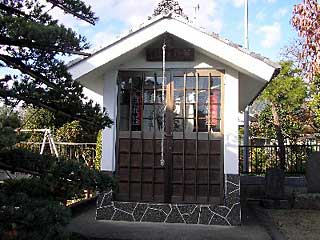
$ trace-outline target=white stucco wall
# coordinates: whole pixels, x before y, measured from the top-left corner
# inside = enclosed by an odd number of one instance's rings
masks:
[[[166,68],[171,69],[224,69],[225,65],[220,62],[208,57],[200,52],[196,51],[195,53],[195,57],[194,61],[178,62],[166,62]],[[146,61],[145,51],[141,51],[137,54],[136,54],[134,58],[124,63],[119,64],[120,69],[124,70],[129,69],[162,69],[162,62],[154,62]]]
[[[239,144],[238,129],[238,120],[239,98],[239,74],[236,70],[227,67],[225,72],[224,95],[224,174],[239,174],[239,155],[238,148]]]
[[[111,119],[114,120],[114,124],[111,129],[105,129],[103,132],[103,143],[102,158],[101,169],[105,171],[115,171],[116,153],[116,136],[117,102],[117,96],[118,92],[117,87],[117,81],[118,71],[113,71],[107,70],[104,76],[103,99],[103,105],[106,109]],[[195,52],[195,61],[189,62],[168,62],[167,65],[168,70],[171,69],[218,69],[225,70],[227,66],[217,61],[209,58],[200,52]],[[127,61],[122,63],[118,63],[119,70],[126,70],[157,69],[161,71],[162,66],[162,62],[148,62],[146,61],[144,52],[143,51],[138,54],[132,59],[128,59]],[[232,122],[228,122],[227,126],[233,124]],[[233,106],[232,104],[225,106],[226,107]],[[228,101],[232,98],[227,97]]]
[[[239,80],[240,78],[239,87],[239,93],[241,97],[240,98],[239,107],[240,105],[240,111],[244,111],[246,107],[249,103],[248,101],[250,98],[250,101],[255,98],[260,90],[264,88],[265,82],[263,81],[256,81],[253,78],[242,73],[239,73]]]
[[[263,85],[269,81],[274,73],[275,67],[228,43],[210,35],[182,20],[169,17],[163,17],[158,19],[153,20],[137,29],[132,30],[129,34],[125,36],[80,62],[70,66],[69,71],[73,78],[77,80],[90,89],[104,96],[103,101],[103,105],[107,110],[111,119],[116,120],[117,106],[117,72],[106,70],[109,69],[124,70],[139,69],[161,69],[161,62],[147,62],[145,59],[145,49],[159,37],[168,33],[186,42],[196,50],[196,58],[194,62],[185,62],[181,63],[173,62],[168,62],[166,67],[174,69],[189,68],[225,69],[224,104],[224,160],[225,158],[224,171],[227,174],[238,174],[238,111],[243,109],[259,91]],[[103,151],[102,170],[114,171],[115,165],[116,124],[110,129],[103,130]]]
[[[153,22],[146,26],[136,31],[132,31],[129,35],[124,37],[88,58],[71,66],[69,70],[74,79],[89,77],[90,80],[90,74],[105,65],[109,64],[116,59],[136,49],[140,48],[142,49],[155,38],[165,33],[169,33],[194,45],[207,52],[209,57],[214,58],[225,64],[243,72],[248,75],[265,81],[269,81],[274,72],[275,68],[256,58],[204,32],[192,26],[185,22],[172,18],[164,18]]]
[[[91,100],[95,103],[93,104],[99,104],[102,108],[103,104],[103,97],[102,95],[95,92],[89,89],[84,87],[83,90],[84,95],[89,99],[86,100]]]
[[[239,98],[239,72],[226,66],[225,70],[224,93],[224,114],[223,118],[224,132],[224,174],[239,174],[238,166],[239,164],[238,145],[238,120]],[[101,164],[102,170],[109,171],[115,171],[116,153],[116,121],[113,126],[109,129],[105,129],[103,132],[103,147],[102,162]],[[104,89],[104,105],[111,119],[116,120],[117,116],[117,96],[118,92],[117,87],[117,71],[110,71],[105,74]]]
[[[168,62],[167,66],[168,69],[179,68],[192,68],[223,69],[225,70],[224,93],[224,113],[223,117],[224,133],[224,174],[238,174],[238,123],[239,101],[239,73],[238,71],[204,55],[198,52],[196,52],[195,62],[185,62],[180,64],[175,62]],[[117,87],[117,71],[107,71],[104,76],[104,85],[103,94],[104,92],[103,104],[112,120],[116,121],[117,115],[117,96],[118,92]],[[115,171],[116,153],[116,122],[115,122],[111,129],[105,129],[103,132],[103,150],[101,168],[106,171]],[[130,59],[123,63],[119,64],[120,70],[145,69],[161,69],[161,63],[153,62],[146,62],[144,54],[140,53],[135,56],[135,59]]]
[[[103,101],[103,105],[107,112],[109,116],[115,123],[110,128],[106,128],[103,132],[102,139],[103,147],[102,151],[101,170],[108,171],[115,171],[115,161],[116,157],[115,153],[116,143],[116,129],[117,107],[117,97],[118,93],[117,84],[117,79],[118,71],[114,70],[115,71],[110,71],[105,74],[104,78]]]

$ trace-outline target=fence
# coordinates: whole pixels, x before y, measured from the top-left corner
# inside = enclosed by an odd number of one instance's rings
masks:
[[[58,154],[60,157],[64,157],[68,159],[75,159],[79,161],[85,161],[89,167],[94,167],[95,162],[96,150],[96,143],[71,143],[57,142],[55,143],[57,150]],[[40,153],[40,151],[42,143],[36,142],[20,142],[20,143],[16,145],[21,148],[24,148],[35,152]],[[48,145],[46,145],[45,152],[45,153],[50,154],[50,149]]]
[[[280,167],[279,151],[280,147],[277,145],[265,145],[259,146],[252,145],[248,146],[239,146],[240,173],[251,174],[264,174],[268,168],[276,167]],[[285,173],[294,175],[305,174],[308,158],[311,153],[320,151],[320,145],[285,145]],[[247,151],[248,156],[249,160],[248,167],[247,171],[243,169],[244,151]]]
[[[91,168],[95,168],[96,147],[96,143],[73,143],[55,142],[55,146],[56,146],[59,157],[64,157],[67,159],[71,159],[80,161],[84,161],[87,165],[87,166]],[[41,148],[42,143],[36,142],[21,142],[17,144],[18,147],[23,148],[39,153]],[[90,191],[86,190],[84,192],[84,198],[76,199],[67,201],[67,206],[83,200],[93,197],[95,194]],[[46,145],[44,153],[51,154],[50,146],[47,143]]]

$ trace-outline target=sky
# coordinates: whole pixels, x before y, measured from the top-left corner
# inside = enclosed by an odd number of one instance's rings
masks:
[[[98,49],[113,41],[120,35],[126,34],[130,29],[147,21],[148,17],[152,15],[153,11],[161,0],[84,0],[87,4],[91,5],[93,10],[100,19],[95,26],[79,20],[70,15],[67,15],[57,8],[53,8],[49,13],[56,19],[86,37],[91,46],[91,50]],[[303,1],[301,0],[249,0],[249,46],[250,50],[269,58],[274,61],[280,61],[280,52],[297,38],[297,33],[290,24],[290,20],[292,15],[293,6]],[[244,45],[244,0],[179,0],[180,5],[191,20],[208,31],[217,33],[222,37],[241,45]],[[101,97],[87,90],[86,94],[93,99],[99,98],[99,103],[103,102]],[[0,68],[0,76],[10,73],[17,73],[9,69]],[[195,7],[199,4],[200,10],[195,14]],[[66,59],[68,61],[79,56],[74,56]]]
[[[148,16],[151,16],[159,1],[159,0],[83,0],[87,3],[92,6],[93,10],[100,19],[96,25],[94,26],[78,20],[56,9],[51,10],[54,17],[58,19],[67,26],[71,27],[81,34],[87,37],[92,49],[102,47],[113,41],[116,37],[126,32],[133,27],[139,25],[147,20]],[[297,33],[290,24],[293,6],[303,1],[301,0],[249,0],[249,49],[275,61],[280,61],[280,51],[294,41],[297,37]],[[241,45],[244,45],[244,30],[243,26],[244,12],[244,0],[178,0],[181,6],[190,19],[210,32],[214,32],[219,34],[225,38]],[[199,4],[200,9],[196,14],[194,8]]]

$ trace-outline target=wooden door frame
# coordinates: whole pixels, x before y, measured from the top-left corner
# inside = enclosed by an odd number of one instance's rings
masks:
[[[210,140],[218,139],[221,140],[220,173],[220,202],[223,203],[224,195],[224,137],[224,100],[225,96],[224,93],[225,71],[217,69],[167,69],[167,78],[168,76],[167,83],[166,96],[167,106],[169,114],[166,114],[165,135],[165,168],[164,191],[164,200],[169,203],[171,202],[172,190],[171,178],[172,166],[172,162],[173,160],[172,155],[173,133],[173,112],[174,98],[173,75],[176,72],[194,72],[197,76],[198,80],[198,73],[204,73],[211,74],[211,76],[217,76],[221,77],[221,116],[220,133],[208,133]],[[120,132],[120,93],[119,78],[117,84],[118,89],[116,127],[117,131],[116,136],[116,147],[115,145],[116,153],[115,170],[119,173],[119,147],[121,135]],[[137,69],[133,70],[119,70],[119,73],[124,72],[141,72],[142,77],[145,76],[144,72],[159,72],[159,69]],[[130,131],[130,144],[132,140],[132,131],[128,130]],[[143,138],[142,129],[141,127],[140,137]],[[130,181],[130,172],[127,180]],[[129,190],[129,197],[130,195],[130,188]],[[197,142],[198,145],[198,139]],[[129,168],[130,171],[130,165]]]
[[[173,133],[173,125],[174,119],[173,115],[174,95],[174,73],[179,72],[183,72],[184,80],[184,97],[186,94],[186,80],[188,75],[194,74],[196,77],[196,106],[197,104],[196,113],[196,121],[198,121],[198,87],[199,75],[202,74],[208,77],[208,82],[210,78],[216,76],[221,78],[221,95],[220,112],[221,116],[220,125],[220,131],[218,132],[209,133],[208,129],[208,142],[212,141],[216,139],[221,141],[220,150],[220,192],[220,204],[222,204],[224,200],[224,100],[225,96],[224,94],[225,70],[213,69],[170,69],[169,89],[170,97],[167,93],[167,104],[170,110],[166,118],[166,122],[169,124],[172,129],[171,133],[166,136],[167,150],[168,151],[166,155],[167,156],[166,163],[166,179],[167,183],[165,189],[165,198],[166,202],[171,203],[172,191],[171,175],[172,169],[172,162],[173,160],[172,155]],[[186,118],[186,102],[184,98],[184,121]],[[196,149],[198,146],[198,135],[199,133],[197,128],[196,141]],[[185,126],[183,126],[183,139],[185,142]],[[197,166],[198,153],[196,153],[196,170]],[[183,159],[185,159],[185,150],[183,150]],[[195,189],[195,195],[197,199],[197,187]],[[210,97],[210,86],[209,85],[208,93]],[[208,165],[208,171],[210,171],[210,165]],[[197,180],[195,180],[196,184],[197,185]],[[183,149],[185,146],[183,143]],[[195,177],[197,178],[197,173]],[[184,198],[184,192],[183,195]]]

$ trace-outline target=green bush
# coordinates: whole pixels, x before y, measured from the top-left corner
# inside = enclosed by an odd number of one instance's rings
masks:
[[[67,142],[72,143],[81,142],[83,138],[82,132],[83,134],[83,129],[79,121],[73,121],[69,123],[66,123],[56,131],[56,137],[57,141],[62,142]]]
[[[53,131],[55,127],[55,118],[53,114],[49,111],[45,109],[41,108],[34,108],[28,107],[25,111],[22,124],[23,128],[26,129],[32,130],[37,129],[50,129]],[[31,142],[42,142],[44,134],[45,133],[35,132],[33,133],[28,133],[29,136],[28,141]]]
[[[65,206],[67,200],[79,199],[83,197],[84,190],[97,191],[104,191],[115,187],[114,181],[108,176],[97,170],[88,167],[84,161],[60,158],[58,159],[52,156],[40,155],[20,149],[4,150],[0,151],[0,161],[11,166],[13,170],[17,170],[26,172],[33,173],[31,177],[23,179],[6,180],[0,187],[0,228],[0,239],[4,239],[9,236],[15,235],[16,237],[11,239],[69,239],[69,235],[64,232],[64,228],[69,221],[70,217],[70,212]]]
[[[102,152],[102,131],[101,129],[98,133],[97,137],[96,146],[96,150],[95,163],[95,167],[97,170],[101,170],[101,166]]]
[[[7,192],[0,188],[0,204],[2,207],[0,211],[0,231],[2,239],[30,239],[34,240],[51,239],[68,239],[68,235],[64,230],[64,228],[68,223],[71,217],[70,211],[64,205],[57,201],[45,200],[32,197],[28,194],[19,192]]]

